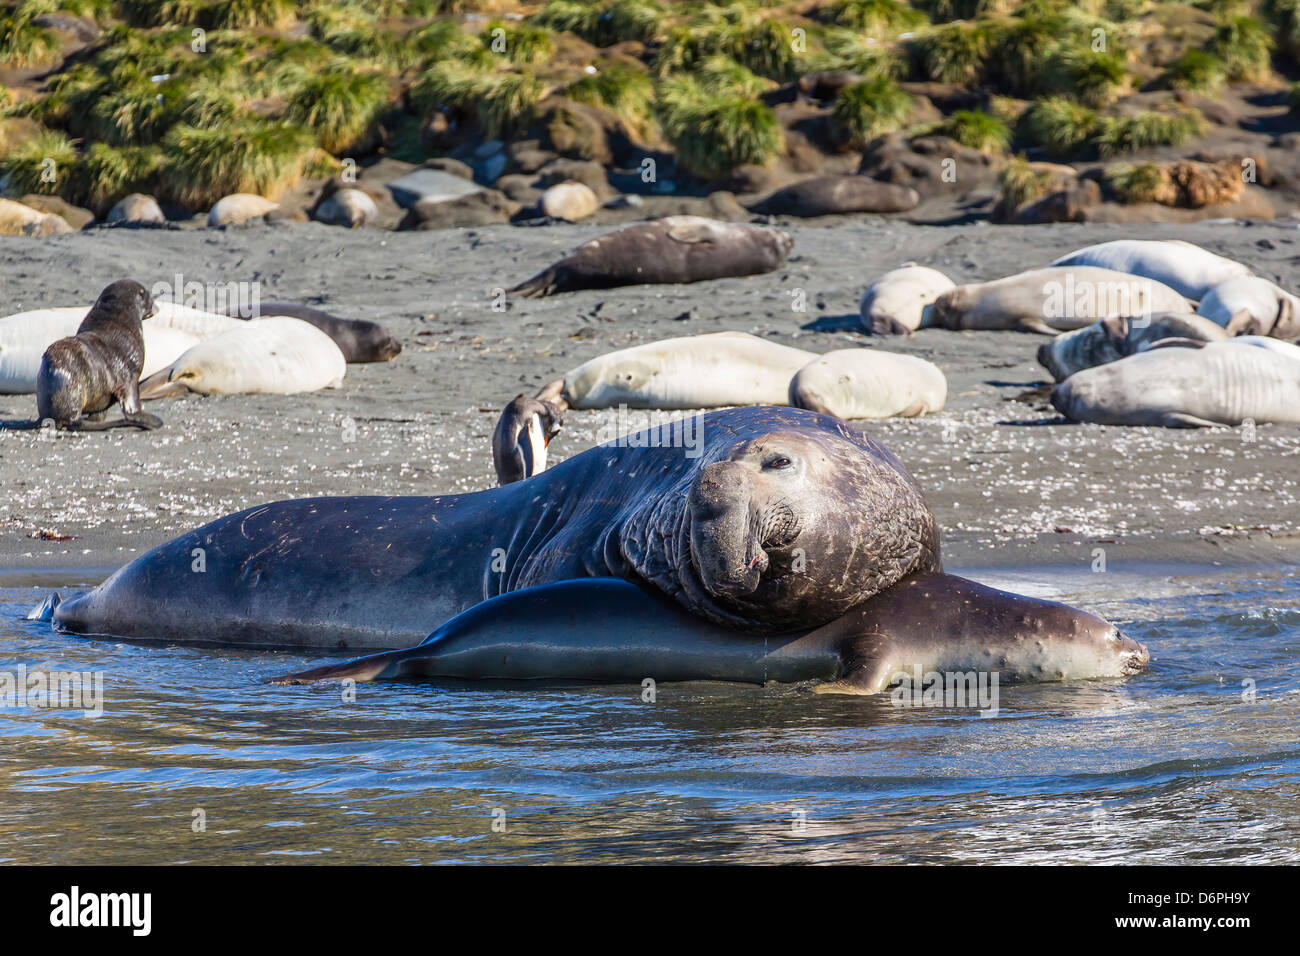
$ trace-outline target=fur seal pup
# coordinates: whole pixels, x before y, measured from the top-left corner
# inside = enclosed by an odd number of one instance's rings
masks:
[[[1039,346],[1036,359],[1059,382],[1080,370],[1106,364],[1147,349],[1159,341],[1175,338],[1207,342],[1223,340],[1229,336],[1224,329],[1208,319],[1192,313],[1160,313],[1140,323],[1121,316],[1114,316],[1077,330],[1059,335],[1051,342]]]
[[[962,285],[938,296],[933,306],[934,324],[954,330],[1014,330],[1054,335],[1059,331],[1072,331],[1112,315],[1147,315],[1163,312],[1192,312],[1192,306],[1183,296],[1155,280],[1088,266],[1040,268],[989,282]]]
[[[661,219],[635,223],[582,244],[569,255],[508,291],[512,296],[537,297],[586,289],[597,289],[636,284],[687,283],[770,272],[784,265],[794,240],[784,232],[759,226],[727,223],[696,216],[671,216]]]
[[[189,348],[169,366],[140,382],[140,395],[147,400],[176,396],[191,392],[202,394],[295,394],[340,386],[346,373],[346,363],[341,351],[326,334],[308,323],[295,318],[275,317],[239,323],[238,327]]]
[[[478,492],[430,497],[347,497],[288,500],[259,505],[193,530],[135,559],[96,588],[63,601],[53,613],[55,625],[78,634],[254,646],[376,650],[409,647],[454,615],[499,594],[574,578],[619,577],[661,592],[693,614],[722,625],[764,634],[819,627],[910,574],[940,569],[938,528],[914,481],[894,456],[864,433],[838,420],[799,409],[748,407],[718,411],[660,426],[580,453],[526,481]],[[205,573],[194,572],[195,549],[202,549]]]
[[[937,270],[910,262],[884,274],[868,285],[860,300],[860,314],[863,331],[871,335],[908,334],[931,323],[931,307],[938,296],[956,287],[952,280]]]
[[[778,190],[754,206],[754,210],[767,214],[803,217],[853,213],[873,213],[884,214],[908,211],[918,205],[920,198],[918,192],[913,188],[885,182],[861,175],[850,174],[815,177],[798,182]]]
[[[1165,285],[1191,300],[1198,301],[1216,286],[1231,279],[1252,275],[1250,268],[1239,262],[1220,256],[1194,244],[1180,240],[1145,240],[1125,239],[1105,242],[1088,246],[1056,259],[1050,266],[1092,266],[1152,279]]]
[[[485,601],[444,624],[417,646],[271,679],[279,685],[325,681],[429,678],[616,682],[713,680],[752,683],[818,681],[815,692],[868,695],[883,692],[905,675],[936,673],[997,673],[999,683],[1071,680],[1130,676],[1150,661],[1147,649],[1098,617],[1060,603],[1014,595],[945,573],[922,573],[908,577],[819,629],[759,639],[711,624],[627,581],[604,578],[570,581],[524,589]]]
[[[244,315],[233,309],[230,314],[242,318],[292,317],[311,324],[329,336],[339,348],[348,364],[355,364],[390,361],[402,352],[402,345],[381,324],[368,320],[343,318],[309,306],[278,301],[260,303],[254,315]]]
[[[161,418],[141,411],[138,383],[144,360],[145,341],[141,322],[156,309],[152,298],[144,286],[133,280],[119,280],[105,287],[73,336],[57,340],[45,350],[36,380],[37,419],[26,422],[3,423],[10,428],[37,428],[46,420],[52,420],[58,428],[76,431],[99,431],[117,427],[133,427],[150,430],[163,426]],[[122,406],[122,419],[102,422],[103,414],[115,401]]]
[[[545,470],[547,463],[547,446],[560,429],[563,416],[562,408],[551,402],[527,397],[520,394],[506,406],[494,430],[492,438],[493,461],[500,486],[528,478]]]
[[[1143,425],[1173,427],[1237,426],[1248,418],[1258,423],[1300,423],[1300,347],[1267,338],[1253,342],[1244,337],[1209,343],[1180,340],[1133,355],[1115,362],[1075,373],[1053,389],[1050,400],[1056,409],[1072,420],[1107,425]]]
[[[565,374],[539,395],[565,407],[592,409],[625,406],[639,408],[690,409],[740,405],[786,405],[791,376],[818,356],[814,353],[790,347],[743,332],[728,331],[662,340],[611,352],[592,359]]]
[[[1228,335],[1264,335],[1287,340],[1300,338],[1300,299],[1263,277],[1250,277],[1233,279],[1216,286],[1206,295],[1197,308],[1197,313],[1226,328]]]
[[[941,411],[947,397],[947,382],[943,372],[934,364],[918,357],[863,348],[854,348],[828,352],[801,369],[790,379],[788,404],[845,419],[879,419],[897,416],[908,417]]]

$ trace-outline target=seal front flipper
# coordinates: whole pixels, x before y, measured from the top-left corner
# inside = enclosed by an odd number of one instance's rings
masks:
[[[1040,319],[1022,317],[1016,321],[1012,327],[1015,330],[1025,332],[1043,334],[1054,336],[1059,335],[1059,330],[1052,327]]]

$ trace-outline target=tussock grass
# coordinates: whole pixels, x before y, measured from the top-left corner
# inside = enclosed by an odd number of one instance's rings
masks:
[[[9,16],[0,16],[0,66],[15,68],[25,68],[45,66],[58,60],[60,53],[59,43],[52,32],[32,24],[28,19]]]
[[[358,71],[345,62],[336,62],[322,70],[303,74],[288,100],[287,119],[313,130],[322,149],[335,154],[356,150],[366,150],[374,145],[381,115],[390,103],[390,87],[387,79],[378,73]]]
[[[873,35],[916,30],[928,24],[928,19],[925,13],[900,0],[834,0],[829,5],[820,9],[821,13],[834,23]]]
[[[935,27],[918,35],[910,44],[927,79],[939,82],[959,84],[973,84],[980,80],[986,69],[986,62],[994,48],[994,32],[985,24],[971,24],[963,22],[954,22]]]
[[[893,81],[885,78],[866,79],[841,90],[832,107],[832,119],[837,129],[851,147],[860,148],[875,137],[899,129],[906,120],[912,105],[911,96],[898,87]]]
[[[609,110],[617,114],[634,134],[645,136],[653,125],[654,83],[648,74],[629,65],[614,61],[605,65],[594,74],[581,77],[566,88],[564,95],[574,101]]]
[[[822,38],[824,66],[829,69],[838,69],[858,73],[866,79],[900,79],[907,73],[907,65],[894,48],[868,42],[868,38],[848,30],[833,29],[825,31]]]
[[[626,41],[650,42],[660,35],[666,12],[660,4],[651,0],[617,0],[611,3],[598,4],[573,0],[551,0],[531,19],[534,24],[559,32],[571,32],[598,47],[604,47]]]
[[[1223,62],[1227,78],[1233,80],[1257,81],[1268,77],[1271,72],[1271,56],[1275,43],[1264,23],[1250,14],[1227,18],[1221,23],[1207,47],[1208,52],[1218,57]]]
[[[293,0],[218,0],[204,9],[202,19],[210,28],[247,29],[260,27],[281,28],[290,25],[295,19],[295,5]]]
[[[42,130],[38,135],[0,153],[0,180],[4,180],[7,194],[15,196],[31,193],[51,194],[59,192],[76,161],[78,154],[71,140],[62,131]],[[43,182],[42,177],[49,165],[46,160],[53,160],[54,182]]]
[[[1095,110],[1060,96],[1045,98],[1035,101],[1022,116],[1021,127],[1027,139],[1046,148],[1050,154],[1060,157],[1070,156],[1081,151],[1096,133],[1099,127],[1099,117]]]
[[[1191,49],[1169,65],[1165,72],[1165,82],[1172,88],[1202,94],[1213,94],[1222,88],[1227,78],[1227,67],[1217,55],[1202,49]]]
[[[1072,94],[1079,102],[1094,108],[1108,105],[1116,100],[1129,83],[1123,58],[1117,54],[1093,52],[1088,46],[1066,46],[1057,50],[1048,57],[1042,71],[1042,82],[1045,89],[1064,94]]]
[[[958,110],[940,124],[937,131],[961,145],[992,155],[1004,153],[1010,144],[1012,136],[1010,128],[1001,118],[982,111]]]
[[[293,125],[257,119],[246,119],[206,129],[184,125],[173,126],[163,144],[166,157],[160,186],[165,194],[186,205],[204,207],[231,193],[246,192],[271,197],[295,183],[320,161],[313,137],[309,131]]]
[[[501,21],[491,21],[480,35],[480,41],[485,49],[496,55],[505,57],[509,62],[520,65],[530,65],[545,62],[554,55],[555,49],[550,32],[544,28],[527,25],[514,25]]]
[[[1125,203],[1159,203],[1170,204],[1176,199],[1177,191],[1167,170],[1157,163],[1147,162],[1139,164],[1116,164],[1105,171],[1104,177],[1107,185],[1119,201]]]
[[[659,111],[663,129],[676,148],[679,162],[687,171],[706,179],[717,178],[744,164],[765,165],[783,146],[783,136],[775,113],[765,104],[743,94],[709,92],[691,79],[674,79],[661,88]]]
[[[1051,187],[1053,176],[1047,170],[1036,169],[1020,155],[1012,158],[999,174],[998,179],[1002,207],[1006,213],[1010,213],[1047,194]]]
[[[411,92],[412,101],[422,113],[439,106],[451,108],[476,119],[487,138],[496,138],[525,123],[534,114],[536,106],[547,92],[544,84],[533,75],[513,73],[489,73],[455,64],[448,64],[431,70]]]
[[[1095,137],[1098,152],[1103,158],[1147,148],[1178,145],[1205,131],[1204,116],[1197,111],[1188,110],[1172,114],[1145,111],[1128,116],[1103,117]]]

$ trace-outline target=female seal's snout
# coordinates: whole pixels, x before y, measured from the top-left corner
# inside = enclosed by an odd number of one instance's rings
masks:
[[[1121,658],[1124,674],[1134,674],[1144,669],[1150,661],[1150,653],[1145,645],[1125,635],[1117,629],[1112,628],[1112,641],[1118,645],[1118,651]]]

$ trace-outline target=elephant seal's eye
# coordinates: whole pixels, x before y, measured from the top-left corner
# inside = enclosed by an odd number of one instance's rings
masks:
[[[765,463],[765,467],[779,469],[786,468],[792,465],[791,459],[784,456],[779,456],[769,460]]]

